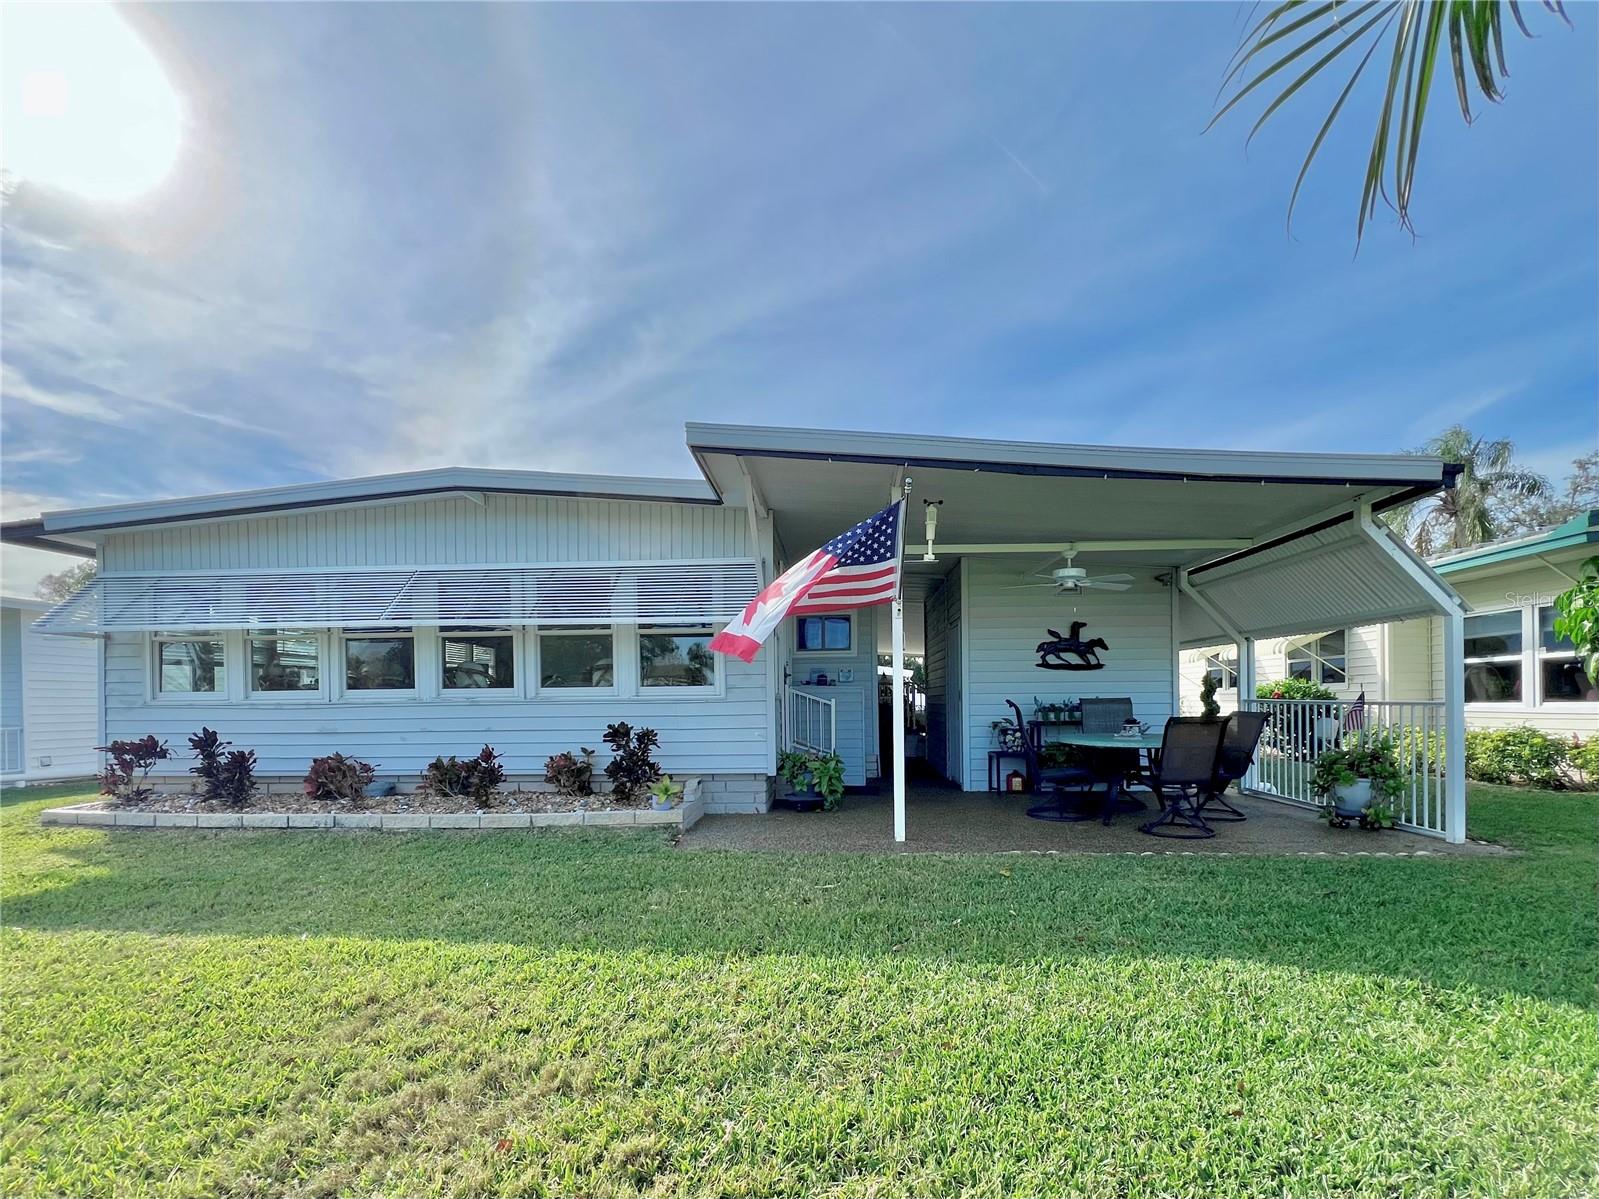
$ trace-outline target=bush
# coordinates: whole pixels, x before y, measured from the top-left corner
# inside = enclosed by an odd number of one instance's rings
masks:
[[[594,750],[580,746],[580,756],[569,751],[564,751],[548,758],[545,767],[545,782],[555,786],[559,794],[571,796],[587,796],[593,793],[592,783]]]
[[[1583,742],[1574,737],[1567,756],[1569,766],[1578,773],[1576,781],[1580,786],[1590,789],[1599,788],[1599,735]]]
[[[500,756],[488,744],[475,757],[463,760],[454,757],[437,757],[423,771],[419,790],[424,795],[440,797],[471,798],[479,808],[486,807],[505,777]]]
[[[1566,781],[1562,771],[1571,750],[1566,742],[1528,725],[1499,729],[1467,729],[1465,740],[1466,773],[1468,778],[1493,784],[1520,784],[1553,790],[1564,786]]]
[[[656,731],[649,728],[634,729],[624,721],[607,726],[603,739],[616,755],[605,769],[606,776],[612,780],[614,791],[618,798],[624,801],[633,801],[662,775],[661,769],[650,754],[660,744]]]
[[[222,741],[216,731],[203,727],[199,734],[189,737],[189,744],[195,752],[196,764],[189,770],[202,781],[202,794],[205,799],[237,806],[248,802],[255,790],[254,773],[256,758],[254,751],[229,750],[230,742]]]
[[[1308,679],[1290,678],[1257,684],[1255,698],[1262,699],[1317,700],[1334,700],[1338,697],[1329,689]]]
[[[111,759],[99,776],[101,793],[112,797],[118,803],[136,803],[150,795],[153,789],[146,785],[147,776],[157,761],[168,759],[171,755],[168,746],[152,734],[140,739],[112,741],[109,745],[96,747],[98,751],[108,754]]]
[[[370,763],[337,753],[313,759],[303,784],[305,794],[316,799],[335,802],[356,803],[364,798],[365,790],[375,779],[375,769]]]

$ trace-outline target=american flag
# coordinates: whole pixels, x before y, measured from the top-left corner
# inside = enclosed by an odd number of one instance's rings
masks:
[[[901,572],[903,500],[898,501],[846,531],[800,561],[766,587],[739,616],[711,640],[710,649],[751,662],[759,648],[784,619],[791,615],[873,606],[891,602],[898,593]]]
[[[1342,723],[1342,729],[1347,732],[1364,729],[1367,700],[1363,689],[1353,704],[1349,706],[1345,712]]]

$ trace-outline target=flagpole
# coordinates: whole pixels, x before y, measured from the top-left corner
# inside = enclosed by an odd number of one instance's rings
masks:
[[[891,659],[893,786],[893,833],[895,842],[902,843],[906,840],[906,794],[903,577],[903,544],[911,480],[904,479],[903,493],[899,498],[902,506],[898,523],[900,545],[896,549],[900,581],[891,606]]]

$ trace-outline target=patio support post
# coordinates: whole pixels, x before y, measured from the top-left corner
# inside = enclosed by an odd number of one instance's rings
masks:
[[[893,783],[893,834],[895,842],[903,843],[906,839],[906,790],[903,575],[902,569],[899,586],[891,605],[891,667]],[[904,502],[898,524],[901,549],[896,561],[903,561],[903,543],[911,482],[907,477],[901,486],[897,479],[893,497]]]

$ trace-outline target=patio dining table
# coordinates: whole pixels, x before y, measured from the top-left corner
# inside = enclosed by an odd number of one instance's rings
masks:
[[[1091,751],[1133,750],[1142,755],[1151,755],[1162,747],[1164,735],[1163,731],[1141,732],[1137,737],[1064,729],[1053,738],[1058,743],[1071,744],[1090,751],[1091,769],[1106,782],[1106,791],[1101,814],[1102,824],[1109,825],[1118,808],[1118,804],[1130,770],[1122,766],[1113,765],[1113,760],[1103,753],[1096,754]]]

